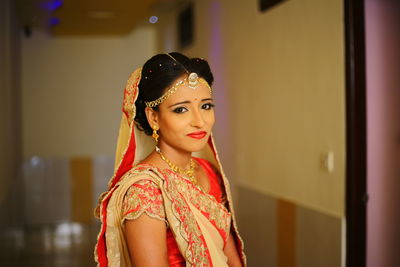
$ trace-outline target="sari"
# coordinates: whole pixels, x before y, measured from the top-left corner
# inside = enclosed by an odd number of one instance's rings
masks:
[[[154,148],[153,139],[138,129],[134,121],[135,113],[135,104],[138,94],[138,86],[141,76],[141,67],[133,72],[129,78],[124,91],[123,111],[117,145],[115,171],[108,185],[108,190],[100,196],[96,214],[101,219],[101,228],[99,232],[95,249],[95,259],[99,267],[114,266],[132,266],[124,233],[124,220],[129,219],[134,219],[145,213],[150,216],[165,221],[168,228],[168,252],[176,256],[169,255],[170,261],[182,257],[185,262],[185,266],[227,266],[227,259],[223,251],[227,239],[231,233],[234,238],[238,252],[244,266],[246,265],[246,258],[243,251],[243,242],[239,234],[234,214],[231,195],[228,181],[224,173],[211,135],[205,148],[201,151],[195,153],[197,163],[204,168],[209,177],[210,185],[214,185],[211,189],[215,191],[216,175],[220,180],[219,188],[221,196],[207,192],[192,183],[188,178],[169,169],[160,169],[154,166],[140,163]],[[134,199],[129,206],[126,197],[133,192]],[[179,253],[170,247],[179,249]]]

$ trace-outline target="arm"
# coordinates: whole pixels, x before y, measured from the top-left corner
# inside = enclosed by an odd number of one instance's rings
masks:
[[[167,230],[163,200],[161,192],[157,185],[151,181],[147,180],[143,180],[134,184],[128,189],[123,201],[124,224],[125,232],[125,236],[131,260],[133,266],[143,266],[147,267],[158,266],[168,266],[167,239]]]
[[[143,213],[141,216],[134,220],[129,220],[125,221],[125,229],[126,239],[130,255],[130,258],[133,265],[139,267],[143,266],[148,267],[152,267],[169,266],[168,261],[166,228],[165,222],[153,218]]]
[[[228,238],[227,242],[224,249],[224,252],[228,259],[228,266],[233,267],[242,267],[242,263],[238,253],[234,239],[231,232]]]

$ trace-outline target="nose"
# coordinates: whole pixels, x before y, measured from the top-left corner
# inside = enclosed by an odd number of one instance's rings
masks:
[[[202,128],[204,126],[205,122],[203,115],[199,110],[195,109],[192,114],[192,117],[191,126],[199,128]]]

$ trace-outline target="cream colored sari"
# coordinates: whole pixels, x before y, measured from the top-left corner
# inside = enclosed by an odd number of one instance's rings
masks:
[[[124,235],[124,216],[122,210],[123,199],[130,186],[142,180],[148,180],[154,182],[161,191],[162,195],[166,219],[178,245],[180,251],[186,262],[186,266],[227,266],[227,259],[223,251],[224,246],[230,233],[234,235],[239,254],[245,266],[246,260],[243,251],[243,242],[238,233],[234,215],[229,184],[224,173],[211,135],[207,146],[196,156],[207,160],[216,166],[222,178],[224,190],[226,194],[227,202],[226,206],[220,203],[212,196],[204,192],[184,177],[167,169],[163,170],[147,165],[137,165],[137,163],[149,154],[154,148],[154,144],[150,137],[137,129],[133,121],[135,114],[135,103],[138,93],[138,84],[140,80],[141,69],[137,69],[130,77],[125,89],[123,111],[117,147],[115,173],[109,183],[109,190],[102,194],[97,212],[102,224],[95,250],[95,258],[99,266],[131,266],[129,254]]]

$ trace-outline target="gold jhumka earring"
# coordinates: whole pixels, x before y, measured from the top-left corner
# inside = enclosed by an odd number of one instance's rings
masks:
[[[159,136],[157,132],[158,131],[158,127],[155,125],[151,128],[153,128],[153,132],[152,137],[154,138],[156,145],[158,144],[158,140]]]

